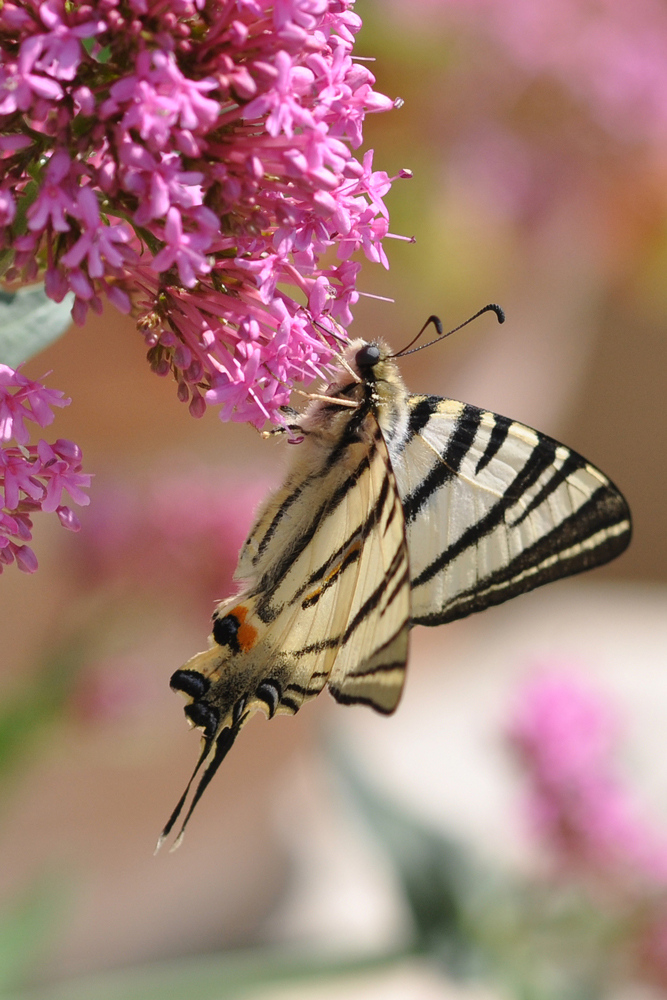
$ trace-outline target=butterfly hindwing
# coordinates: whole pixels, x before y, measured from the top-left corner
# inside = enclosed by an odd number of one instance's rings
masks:
[[[250,715],[259,709],[269,716],[294,713],[328,683],[332,694],[340,703],[364,703],[383,713],[394,711],[402,690],[407,656],[410,608],[409,568],[403,514],[387,447],[372,409],[340,413],[328,447],[311,440],[283,487],[266,502],[242,551],[237,574],[244,588],[240,594],[217,606],[210,649],[195,656],[172,677],[172,686],[193,700],[185,708],[190,721],[203,730],[203,750],[191,779],[159,840],[165,840],[181,813],[196,775],[202,772],[176,841],[177,845],[195,805]]]
[[[435,397],[411,396],[409,430],[394,461],[404,508],[412,572],[412,622],[435,625],[466,616],[551,581],[607,562],[625,549],[631,536],[630,514],[625,499],[605,475],[572,450],[549,437],[502,416],[457,401]]]
[[[394,710],[402,688],[406,658],[409,615],[409,571],[403,514],[387,447],[372,409],[362,414],[338,413],[338,426],[329,447],[322,450],[319,466],[311,452],[303,478],[295,474],[262,512],[244,550],[238,575],[247,573],[252,565],[261,572],[253,587],[257,592],[257,614],[271,624],[270,639],[272,656],[286,659],[295,675],[287,689],[291,703],[322,688],[327,680],[333,696],[344,703],[364,702],[385,713]],[[330,459],[335,441],[338,447],[334,462]],[[294,524],[300,527],[295,539]]]
[[[329,691],[340,702],[366,704],[385,714],[395,709],[402,691],[407,655],[410,608],[410,575],[403,512],[386,444],[374,415],[370,412],[366,419],[368,437],[372,434],[374,443],[368,468],[358,485],[357,500],[360,507],[360,544],[359,570],[347,623],[329,681]]]

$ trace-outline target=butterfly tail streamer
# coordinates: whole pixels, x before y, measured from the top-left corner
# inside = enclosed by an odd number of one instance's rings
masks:
[[[234,726],[223,728],[214,740],[207,740],[203,751],[198,761],[192,776],[182,796],[169,819],[158,841],[157,851],[171,832],[177,820],[183,809],[193,782],[203,763],[210,757],[208,764],[200,778],[190,804],[175,841],[170,849],[170,853],[176,850],[181,844],[186,827],[198,802],[234,743],[239,732],[250,713],[245,713]]]
[[[154,853],[156,855],[171,832],[183,808],[193,782],[196,776],[204,762],[209,755],[213,744],[213,739],[209,738],[205,740],[203,749],[197,762],[191,777],[181,797],[177,803],[159,837],[157,843]]]

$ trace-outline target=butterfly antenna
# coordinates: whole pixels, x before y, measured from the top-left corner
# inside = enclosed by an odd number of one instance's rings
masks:
[[[492,303],[488,304],[466,320],[444,334],[441,321],[436,315],[431,315],[424,324],[418,333],[408,345],[400,351],[393,355],[394,358],[403,357],[432,345],[458,331],[488,311],[493,311],[496,315],[499,323],[504,323],[505,319],[505,314],[502,308],[497,304]],[[424,344],[410,350],[430,324],[433,324],[438,334],[436,339]]]

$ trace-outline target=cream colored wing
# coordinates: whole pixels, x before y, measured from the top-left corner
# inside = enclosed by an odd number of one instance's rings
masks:
[[[322,450],[318,461],[304,460],[274,497],[268,500],[242,552],[240,567],[247,589],[216,609],[210,649],[195,656],[172,676],[172,686],[190,699],[184,711],[193,724],[203,730],[204,745],[195,772],[163,831],[159,844],[169,834],[184,806],[196,774],[202,773],[181,827],[177,844],[199,798],[250,715],[260,709],[270,718],[277,714],[294,714],[305,701],[317,695],[327,683],[333,696],[342,703],[364,703],[385,714],[395,710],[404,681],[410,617],[410,581],[403,512],[386,446],[373,411],[349,417],[334,447]]]
[[[607,562],[625,549],[631,537],[630,513],[623,497],[607,477],[578,454],[549,437],[508,418],[457,401],[427,396],[409,397],[410,426],[400,445],[392,449],[392,459],[403,505],[410,556],[413,623],[433,625],[457,619],[503,601],[548,582]]]

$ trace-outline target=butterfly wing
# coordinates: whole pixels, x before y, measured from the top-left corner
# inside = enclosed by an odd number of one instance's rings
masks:
[[[413,623],[432,625],[455,620],[551,581],[605,563],[626,549],[631,535],[630,513],[624,498],[606,476],[575,452],[549,437],[502,416],[457,401],[428,396],[411,396],[409,428],[398,454],[391,454],[403,505],[410,554]]]
[[[328,683],[332,695],[341,703],[364,703],[383,713],[391,713],[399,701],[404,679],[410,620],[410,580],[403,511],[385,441],[372,410],[361,419],[341,417],[334,448],[306,449],[285,484],[266,503],[241,553],[237,575],[245,585],[242,593],[218,606],[210,649],[195,656],[172,677],[172,686],[193,700],[184,709],[192,722],[203,730],[203,748],[191,780],[162,833],[158,847],[170,833],[183,809],[196,776],[201,774],[174,846],[178,845],[193,809],[250,715],[260,709],[270,718],[277,714],[293,714]]]
[[[327,681],[331,692],[341,703],[363,702],[385,713],[395,709],[402,688],[407,650],[410,599],[408,558],[402,507],[384,439],[372,410],[358,420],[355,414],[341,415],[334,448],[324,449],[325,460],[318,466],[306,452],[305,469],[300,466],[263,511],[242,552],[238,575],[256,574],[257,615],[272,624],[267,636],[274,653],[290,664],[291,677],[281,701],[284,710],[298,710],[304,699],[318,693]]]

